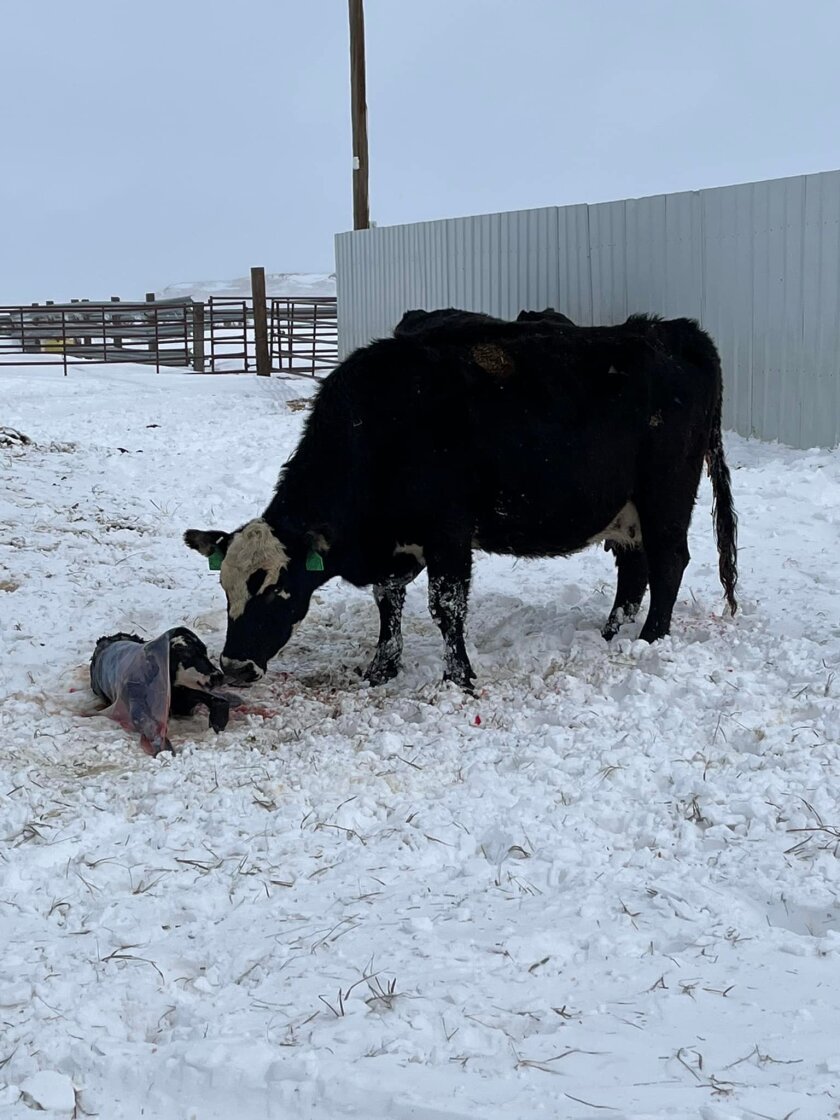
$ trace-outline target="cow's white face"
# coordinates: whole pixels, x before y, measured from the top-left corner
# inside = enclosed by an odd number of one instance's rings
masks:
[[[228,616],[230,621],[234,621],[242,616],[250,600],[277,585],[282,572],[288,567],[289,557],[283,544],[278,540],[265,520],[261,518],[252,521],[232,535],[224,556],[220,572],[220,580],[228,601]]]
[[[221,557],[220,581],[227,599],[228,620],[226,639],[220,662],[227,676],[240,682],[254,681],[263,675],[269,661],[288,641],[294,625],[306,614],[312,592],[326,577],[322,568],[315,576],[306,570],[306,547],[302,539],[293,546],[283,542],[264,519],[258,517],[231,534],[212,531],[188,530],[184,537],[186,545],[211,558]]]

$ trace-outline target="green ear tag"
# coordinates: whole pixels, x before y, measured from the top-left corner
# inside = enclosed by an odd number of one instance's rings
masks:
[[[322,557],[317,551],[311,549],[306,558],[305,567],[307,571],[324,571],[324,565]]]
[[[211,571],[218,571],[221,569],[223,558],[223,554],[219,548],[216,548],[210,555],[208,559],[208,566]]]

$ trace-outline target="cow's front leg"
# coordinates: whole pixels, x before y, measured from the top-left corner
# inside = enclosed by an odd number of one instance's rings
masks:
[[[468,550],[465,558],[458,564],[447,563],[439,565],[428,558],[429,590],[429,605],[432,616],[439,626],[443,637],[445,666],[444,681],[450,681],[471,692],[475,677],[466,650],[464,636],[471,572],[471,557]]]
[[[208,708],[209,725],[217,733],[225,729],[228,723],[231,704],[229,698],[186,686],[175,686],[172,690],[170,708],[171,714],[175,716],[191,716],[199,705]]]
[[[392,576],[384,582],[373,586],[373,592],[380,616],[380,631],[378,644],[373,658],[365,674],[365,678],[373,685],[381,685],[396,676],[401,666],[403,645],[401,622],[406,593],[406,586],[415,577],[411,576]]]

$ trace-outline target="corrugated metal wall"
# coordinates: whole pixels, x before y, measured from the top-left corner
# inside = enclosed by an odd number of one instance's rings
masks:
[[[512,318],[523,308],[555,307],[582,324],[620,322],[632,311],[654,311],[669,317],[686,315],[698,318],[720,347],[726,379],[726,427],[799,447],[837,445],[840,440],[840,171],[814,175],[640,199],[477,216],[340,234],[336,239],[340,354],[389,333],[407,308],[459,307]]]

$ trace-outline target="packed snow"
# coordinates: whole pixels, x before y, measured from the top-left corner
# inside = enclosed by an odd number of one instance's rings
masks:
[[[200,716],[170,727],[177,754],[151,759],[114,723],[94,715],[86,665],[99,635],[190,625],[218,656],[226,619],[217,573],[179,541],[185,527],[230,529],[261,511],[300,431],[313,383],[96,366],[61,371],[23,365],[0,370],[1,422],[32,439],[0,438],[0,1118],[98,1115],[109,1120],[218,1120],[227,1119],[504,1120],[680,1117],[821,1120],[840,1116],[840,803],[840,577],[836,561],[840,508],[840,455],[726,439],[741,527],[741,613],[724,617],[704,478],[671,637],[651,647],[635,641],[641,620],[609,646],[598,635],[615,591],[611,557],[596,548],[566,560],[522,561],[477,555],[469,621],[470,654],[479,676],[475,698],[442,684],[443,644],[426,608],[423,576],[408,591],[405,670],[385,687],[369,689],[359,676],[377,640],[376,612],[369,594],[332,582],[223,734],[215,736]]]

